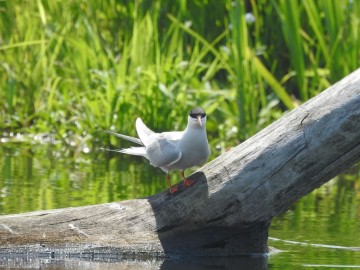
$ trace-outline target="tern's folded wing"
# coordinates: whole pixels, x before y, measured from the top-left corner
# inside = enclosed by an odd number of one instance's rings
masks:
[[[184,132],[182,131],[173,131],[169,132],[165,132],[161,133],[167,140],[176,144],[183,136]]]
[[[168,167],[174,164],[180,160],[182,156],[182,153],[177,149],[176,145],[171,142],[170,142],[165,138],[159,134],[155,141],[154,139],[152,142],[147,148],[147,156],[151,164],[156,167]]]

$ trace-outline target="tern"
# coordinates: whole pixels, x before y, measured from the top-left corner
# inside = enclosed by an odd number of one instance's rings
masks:
[[[159,168],[166,173],[166,178],[169,188],[170,193],[175,193],[178,189],[178,185],[171,186],[169,172],[175,170],[180,170],[183,184],[186,188],[194,183],[183,175],[186,168],[203,165],[208,159],[211,152],[209,147],[206,130],[206,112],[202,109],[198,107],[193,109],[189,113],[187,126],[184,131],[174,131],[157,133],[149,129],[139,117],[136,121],[136,130],[139,138],[129,136],[113,132],[113,131],[103,130],[107,133],[135,143],[142,146],[114,150],[102,149],[132,155],[146,157],[152,166]]]

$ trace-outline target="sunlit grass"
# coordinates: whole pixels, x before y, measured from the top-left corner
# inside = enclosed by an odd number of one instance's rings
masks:
[[[97,130],[110,128],[131,134],[135,133],[133,125],[135,118],[140,116],[154,130],[181,129],[187,124],[184,115],[190,108],[198,105],[204,107],[209,115],[208,130],[211,143],[225,148],[240,142],[281,116],[284,111],[290,110],[323,90],[358,67],[360,58],[359,21],[360,8],[358,1],[248,1],[209,1],[205,3],[186,1],[172,1],[165,4],[159,0],[147,3],[133,2],[125,3],[90,1],[60,2],[59,1],[0,1],[0,29],[2,34],[0,42],[0,130],[36,133],[50,132],[65,142],[71,137],[89,139],[99,136]],[[116,144],[115,140],[105,137],[109,143]]]

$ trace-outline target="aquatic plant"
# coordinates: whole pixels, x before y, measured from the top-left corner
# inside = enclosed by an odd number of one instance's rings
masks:
[[[208,129],[211,143],[223,149],[247,138],[291,109],[315,95],[359,66],[359,3],[355,1],[245,1],[156,1],[119,2],[115,1],[87,1],[63,2],[39,1],[0,1],[0,28],[2,35],[0,41],[0,130],[9,132],[32,133],[50,133],[65,143],[70,136],[73,141],[89,140],[90,145],[99,136],[110,144],[119,143],[96,132],[100,129],[114,129],[131,134],[135,132],[133,124],[138,115],[154,130],[180,129],[185,126],[186,118],[184,114],[192,107],[198,105],[205,107],[209,116]]]

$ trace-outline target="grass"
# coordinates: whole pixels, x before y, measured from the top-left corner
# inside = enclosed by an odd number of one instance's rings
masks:
[[[52,133],[65,144],[72,141],[84,145],[84,140],[91,145],[96,144],[97,130],[109,128],[131,134],[135,133],[133,123],[138,115],[155,130],[180,129],[185,126],[184,112],[197,105],[204,107],[209,115],[208,131],[211,143],[224,149],[245,139],[278,118],[286,111],[314,96],[358,67],[360,58],[359,19],[360,8],[358,1],[254,1],[193,1],[179,0],[164,3],[160,0],[126,2],[106,1],[0,1],[0,8],[0,113],[1,117],[0,128],[3,132],[38,133]],[[256,20],[247,22],[245,13],[251,13]],[[109,137],[102,137],[110,143],[115,144]]]

